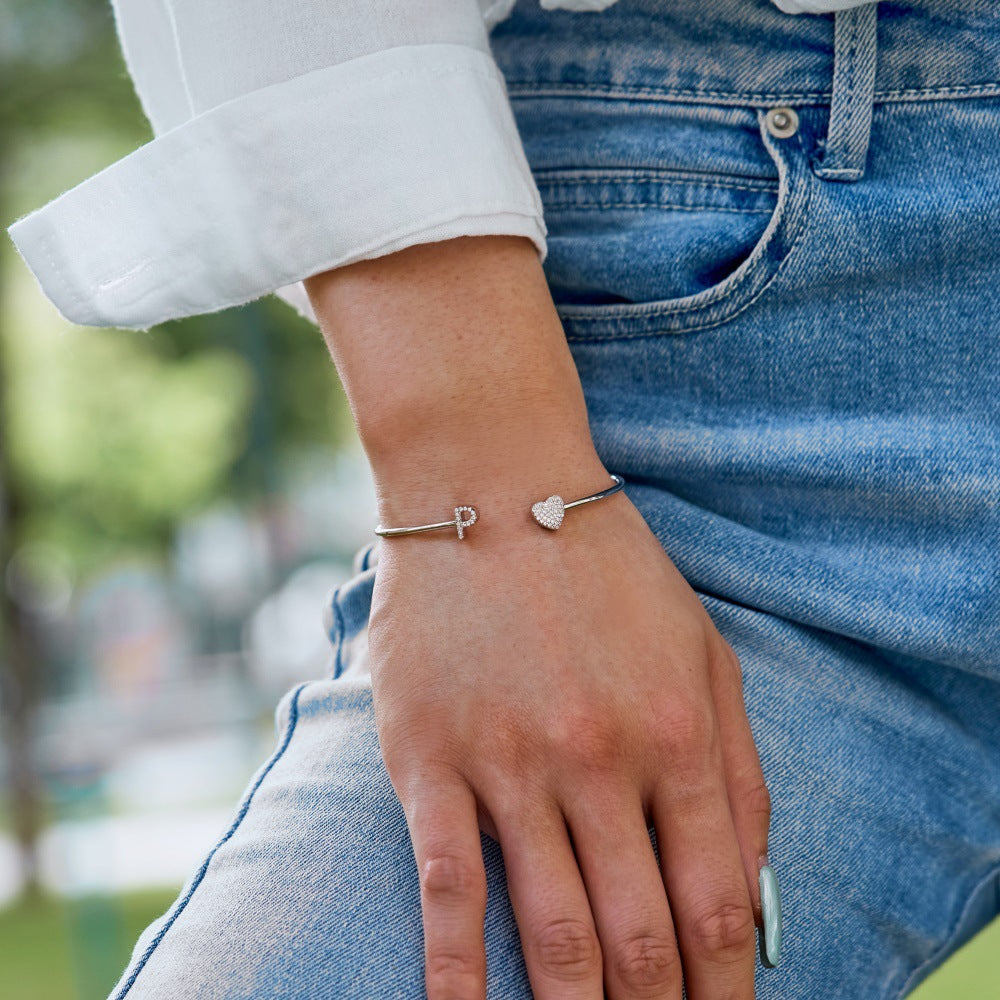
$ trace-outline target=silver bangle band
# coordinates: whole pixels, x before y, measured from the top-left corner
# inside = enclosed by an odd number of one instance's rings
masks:
[[[565,503],[559,495],[551,495],[545,500],[534,503],[531,507],[531,513],[536,522],[542,526],[551,530],[557,529],[562,523],[565,511],[573,507],[605,498],[621,490],[624,485],[624,479],[617,474],[609,473],[615,485],[599,492]],[[386,528],[380,525],[374,529],[376,534],[384,537],[408,534],[445,528],[456,528],[459,540],[463,538],[465,530],[479,519],[479,515],[475,507],[468,505],[459,505],[454,508],[456,516],[451,520],[410,527]]]

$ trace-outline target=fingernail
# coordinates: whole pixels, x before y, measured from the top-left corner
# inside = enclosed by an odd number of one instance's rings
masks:
[[[780,895],[777,877],[765,854],[759,860],[759,881],[763,927],[758,929],[760,957],[763,965],[768,968],[774,968],[779,962],[782,940],[782,920]]]

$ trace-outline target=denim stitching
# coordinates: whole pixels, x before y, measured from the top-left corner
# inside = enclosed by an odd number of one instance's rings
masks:
[[[837,12],[835,24],[835,48],[832,98],[822,157],[814,168],[816,175],[826,179],[860,180],[864,175],[870,137],[876,64],[877,26],[877,11],[873,7]]]
[[[895,1000],[903,1000],[911,991],[911,985],[921,972],[929,967],[935,967],[935,963],[939,961],[942,955],[946,955],[958,930],[977,895],[982,886],[997,878],[1000,873],[1000,862],[991,867],[983,877],[977,882],[969,893],[961,909],[953,921],[949,930],[943,942],[932,954],[909,973],[903,982],[901,990],[896,996]]]
[[[556,172],[540,169],[533,175],[539,188],[567,185],[633,183],[650,183],[665,186],[694,186],[761,193],[774,193],[779,185],[774,179],[761,178],[759,184],[732,182],[725,179],[724,175],[708,175],[710,179],[699,173],[687,173],[669,174],[653,169],[647,171],[603,169],[598,168],[597,176],[579,176],[572,171]]]
[[[726,212],[738,214],[772,214],[774,209],[762,208],[739,208],[708,205],[679,205],[661,201],[594,202],[552,201],[546,204],[546,210],[553,210],[600,211],[611,208],[639,208],[643,209],[656,208],[674,211],[684,211],[699,212],[703,211],[720,212]]]
[[[183,911],[195,892],[202,882],[212,860],[220,848],[233,837],[248,811],[255,794],[262,783],[283,755],[289,744],[298,719],[298,705],[300,694],[310,682],[304,682],[296,688],[291,701],[288,724],[282,742],[248,792],[241,807],[228,831],[208,855],[195,877],[190,888],[184,897],[177,903],[174,911],[145,951],[131,975],[113,1000],[123,1000],[163,938]]]
[[[886,92],[875,91],[874,98],[876,103],[917,102],[921,100],[946,100],[952,98],[967,98],[1000,96],[1000,83],[985,82],[980,84],[960,85],[938,88],[930,90],[908,89]]]
[[[696,103],[715,98],[724,104],[737,106],[775,103],[790,104],[826,104],[832,97],[831,90],[777,93],[737,92],[706,90],[689,90],[630,85],[583,83],[539,84],[528,81],[508,83],[508,93],[511,98],[524,99],[566,96],[578,96],[617,99],[648,98],[654,101]],[[1000,82],[985,81],[980,83],[921,89],[913,88],[890,91],[874,91],[873,98],[875,103],[887,103],[958,98],[1000,96]]]
[[[834,71],[834,96],[831,106],[829,130],[824,155],[824,162],[829,158],[835,162],[845,155],[850,155],[850,132],[854,114],[853,99],[855,76],[855,60],[857,45],[858,23],[853,11],[838,13],[837,17],[849,17],[849,33],[846,55],[845,78],[845,91],[842,101],[837,101],[836,79],[838,75],[836,65]],[[834,167],[839,171],[856,172],[857,167]],[[822,162],[818,172],[822,173]],[[842,121],[842,115],[847,121]]]
[[[782,213],[768,239],[768,244],[773,241],[777,228],[789,218],[789,210],[794,207],[796,196],[795,185],[804,177],[806,181],[806,190],[792,223],[797,228],[784,258],[775,271],[743,305],[719,318],[702,324],[685,326],[678,331],[644,331],[633,333],[577,334],[567,330],[567,339],[598,341],[637,338],[705,329],[729,321],[750,306],[781,272],[796,246],[804,228],[803,224],[813,189],[803,165],[797,164],[767,137],[762,135],[765,146],[779,164],[779,170],[784,169],[787,180],[786,203],[777,205],[774,211]],[[749,270],[733,283],[720,288],[716,296],[694,304],[653,307],[618,314],[610,313],[594,316],[583,315],[574,318],[572,305],[559,313],[572,323],[584,324],[601,324],[617,320],[626,322],[660,316],[680,316],[713,307],[733,296],[756,272]],[[796,136],[800,151],[804,158],[805,152],[800,131]],[[759,123],[763,130],[764,114],[758,110]]]
[[[860,29],[859,18],[863,15],[859,13],[850,20],[851,27],[850,42],[848,50],[848,72],[846,94],[846,111],[848,119],[845,131],[843,150],[845,154],[850,155],[854,153],[854,128],[856,124],[857,110],[854,104],[854,98],[857,76],[857,60],[858,38]],[[877,11],[877,7],[873,7],[873,12]]]

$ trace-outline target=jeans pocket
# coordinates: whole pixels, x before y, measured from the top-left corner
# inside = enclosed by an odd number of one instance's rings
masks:
[[[522,112],[522,130],[528,133],[527,146],[545,211],[549,250],[544,269],[568,340],[596,340],[694,331],[724,323],[761,298],[780,270],[801,233],[814,178],[798,133],[777,139],[767,128],[765,109],[671,105],[635,115],[632,101],[590,110],[579,100],[573,110],[564,110],[581,134],[574,149],[564,143],[557,160],[552,143],[539,145],[531,113]]]

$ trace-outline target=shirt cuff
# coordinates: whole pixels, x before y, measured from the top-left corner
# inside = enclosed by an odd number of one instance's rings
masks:
[[[390,48],[257,90],[217,106],[174,128],[10,226],[9,234],[48,298],[65,318],[77,324],[144,329],[166,320],[219,310],[276,291],[311,318],[296,284],[309,275],[418,244],[465,235],[510,234],[532,238],[543,262],[547,251],[541,200],[521,143],[502,76],[491,55],[454,43]]]

